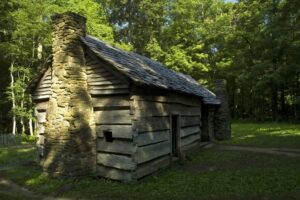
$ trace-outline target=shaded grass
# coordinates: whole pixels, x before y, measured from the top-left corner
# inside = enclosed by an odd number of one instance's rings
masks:
[[[13,146],[4,148],[0,148],[0,167],[1,165],[5,166],[3,165],[9,166],[7,165],[12,165],[28,161],[29,160],[33,160],[36,158],[37,154],[35,151],[35,147],[32,143],[32,145],[23,145],[23,147],[21,146]]]
[[[34,191],[47,195],[77,199],[160,199],[231,199],[248,198],[252,197],[256,199],[263,197],[268,197],[272,199],[286,199],[286,195],[291,195],[297,199],[300,194],[300,159],[292,159],[283,156],[267,155],[245,152],[224,152],[212,150],[199,150],[189,156],[190,160],[182,163],[176,163],[169,168],[163,170],[153,176],[149,176],[138,182],[126,184],[103,179],[87,178],[73,179],[75,178],[53,178],[43,174],[38,166],[26,167],[20,167],[4,171],[1,175],[7,177],[16,182]],[[28,154],[32,155],[35,153],[26,151]]]
[[[12,169],[1,171],[0,175],[8,178],[31,190],[46,195],[76,199],[157,199],[229,199],[300,199],[300,159],[293,158],[275,155],[269,155],[247,152],[218,151],[210,149],[208,150],[199,150],[193,153],[188,156],[189,160],[184,162],[176,163],[152,176],[147,177],[140,181],[127,184],[103,179],[99,179],[88,177],[78,179],[72,178],[55,178],[46,176],[37,164],[28,166],[24,164]],[[232,140],[221,143],[229,144],[267,147],[300,148],[300,125],[284,124],[266,124],[236,123],[232,125],[233,135]],[[36,153],[34,148],[17,148],[12,147],[0,150],[0,167],[17,163],[25,163],[29,161],[34,161]],[[19,197],[15,194],[4,193],[0,191],[0,196],[6,199],[18,199]]]
[[[220,142],[224,144],[243,145],[262,147],[295,148],[300,148],[300,124],[276,123],[232,123],[232,137],[229,141]]]

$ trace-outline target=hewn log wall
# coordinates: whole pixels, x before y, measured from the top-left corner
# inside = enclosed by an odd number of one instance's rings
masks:
[[[35,111],[36,125],[35,130],[37,137],[37,145],[40,157],[43,157],[44,153],[45,135],[45,126],[48,106],[49,98],[51,94],[51,85],[52,83],[51,68],[48,68],[44,75],[41,79],[38,85],[33,94],[33,100],[35,104]]]
[[[129,90],[129,83],[113,71],[110,71],[107,65],[96,58],[89,54],[87,57],[87,67],[89,91],[92,96],[97,137],[97,175],[99,176],[122,181],[129,181],[134,179],[134,172],[136,169],[136,164],[133,159],[132,155],[134,155],[136,151],[136,147],[133,142],[132,122],[130,113]],[[105,132],[111,132],[111,142],[106,137]]]
[[[190,98],[179,95],[171,94],[164,96],[156,96],[139,94],[141,95],[131,95],[131,107],[133,115],[133,128],[137,133],[134,138],[134,143],[137,143],[137,151],[134,157],[136,164],[137,162],[136,178],[140,178],[152,173],[170,164],[170,155],[171,145],[170,136],[171,132],[170,113],[179,114],[180,118],[180,136],[179,147],[182,151],[187,150],[200,142],[200,137],[201,129],[200,131],[201,117],[201,105],[199,99]]]
[[[47,101],[49,99],[51,92],[51,86],[52,82],[51,73],[51,68],[49,68],[45,73],[34,92],[33,96],[33,100],[36,101]]]
[[[45,136],[45,123],[47,118],[48,100],[47,98],[45,101],[34,102],[36,103],[35,109],[36,125],[35,129],[37,137],[37,145],[39,156],[42,157],[44,156],[44,152]]]

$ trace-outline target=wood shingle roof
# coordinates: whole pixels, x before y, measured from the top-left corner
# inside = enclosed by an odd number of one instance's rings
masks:
[[[200,85],[191,77],[187,75],[180,73],[175,72],[169,69],[159,62],[157,62],[141,55],[131,52],[127,52],[111,46],[94,37],[90,36],[86,36],[81,38],[84,44],[99,57],[114,66],[115,68],[128,77],[135,83],[141,85],[146,85],[159,88],[166,89],[200,97],[202,98],[205,104],[219,105],[220,102],[216,95],[204,87]]]

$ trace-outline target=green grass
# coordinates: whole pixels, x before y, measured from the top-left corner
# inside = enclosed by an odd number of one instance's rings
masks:
[[[35,149],[34,145],[24,145],[24,146],[20,148],[20,146],[13,146],[4,148],[0,148],[0,166],[4,166],[13,165],[28,161],[29,160],[33,160],[35,159],[37,154],[36,153],[34,150]]]
[[[300,148],[300,124],[276,123],[233,123],[232,126],[232,139],[221,143],[227,144],[242,145],[262,147],[267,147]]]
[[[254,153],[242,152],[224,152],[211,150],[199,151],[190,154],[190,160],[161,171],[157,174],[146,178],[138,182],[127,184],[101,179],[86,178],[82,179],[60,178],[51,178],[42,173],[38,166],[24,167],[20,167],[8,170],[2,173],[2,175],[11,179],[20,184],[25,186],[31,190],[51,196],[61,196],[71,198],[75,198],[98,199],[104,197],[110,199],[117,199],[121,197],[124,199],[177,199],[194,198],[223,199],[223,197],[233,198],[246,197],[271,197],[274,199],[279,196],[294,195],[300,195],[300,159],[292,159],[288,157],[264,155]],[[28,152],[28,157],[33,153]]]
[[[203,199],[207,200],[240,199],[299,199],[300,195],[300,159],[281,156],[245,152],[219,151],[210,149],[196,151],[188,156],[189,160],[182,163],[176,163],[172,166],[137,182],[127,184],[103,179],[89,178],[82,178],[78,179],[70,178],[54,178],[46,176],[37,165],[30,166],[24,165],[8,170],[2,171],[0,175],[10,179],[26,187],[33,191],[47,195],[58,197],[66,197],[72,199],[150,199]],[[298,135],[299,125],[253,124],[233,124],[234,135],[232,144],[251,145],[255,145],[258,141],[268,139],[265,141],[261,141],[260,145],[267,144],[266,146],[276,146],[282,143],[288,147],[296,147],[297,142],[291,139],[285,141],[279,142],[271,137],[267,137],[265,130],[270,130],[275,138],[279,135],[288,135],[287,138]],[[15,163],[14,158],[18,160],[32,160],[35,153],[35,149],[25,149],[9,148],[5,151],[0,150],[0,167],[7,163]],[[250,133],[258,133],[257,139],[245,140]],[[6,199],[10,199],[8,194],[4,194],[8,196]],[[238,134],[239,129],[243,131]],[[280,134],[280,130],[284,131]]]

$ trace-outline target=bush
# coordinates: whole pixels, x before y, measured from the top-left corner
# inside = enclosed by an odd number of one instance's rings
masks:
[[[36,137],[35,136],[31,136],[26,134],[22,134],[22,142],[29,143],[35,143],[36,141]]]

